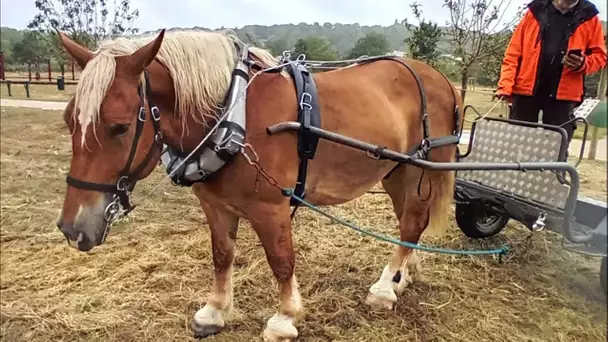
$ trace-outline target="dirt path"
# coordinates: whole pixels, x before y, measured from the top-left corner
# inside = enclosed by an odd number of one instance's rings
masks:
[[[7,99],[1,99],[1,107],[15,107],[34,108],[48,110],[63,110],[66,106],[68,102],[41,101],[8,99]],[[607,161],[607,139],[602,139],[598,141],[596,160]],[[582,140],[573,140],[568,148],[571,155],[579,156]],[[469,139],[469,132],[464,131],[461,140],[461,144],[467,144]],[[585,159],[588,155],[589,147],[589,141],[585,147]]]
[[[2,98],[0,102],[1,107],[12,107],[33,108],[47,110],[63,110],[67,106],[67,102],[49,101],[24,100],[10,99],[6,99]]]

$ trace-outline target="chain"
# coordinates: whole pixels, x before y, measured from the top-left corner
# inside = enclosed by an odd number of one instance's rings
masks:
[[[255,183],[255,192],[257,193],[259,190],[260,176],[264,178],[270,185],[277,188],[282,191],[284,190],[279,186],[278,181],[267,173],[259,163],[259,158],[257,153],[250,143],[243,144],[240,152],[245,158],[249,164],[256,168],[257,172]]]

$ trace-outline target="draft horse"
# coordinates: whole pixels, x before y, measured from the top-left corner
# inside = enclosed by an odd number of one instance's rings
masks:
[[[64,48],[83,69],[75,95],[64,112],[64,119],[72,135],[72,155],[63,207],[57,224],[72,247],[86,252],[105,241],[109,222],[106,210],[113,200],[128,204],[128,190],[151,173],[161,157],[160,141],[183,154],[191,152],[217,121],[239,57],[236,35],[224,32],[183,32],[168,34],[163,30],[155,37],[132,39],[121,38],[103,43],[94,53],[58,32]],[[208,301],[194,316],[191,326],[198,338],[220,332],[233,306],[232,274],[238,223],[241,218],[248,220],[262,244],[270,267],[278,283],[278,311],[268,321],[262,336],[269,341],[290,340],[297,337],[296,321],[302,318],[303,308],[294,271],[295,261],[291,232],[290,201],[278,188],[259,180],[259,172],[240,153],[213,176],[191,186],[208,220],[212,243],[214,278]],[[430,137],[448,136],[461,121],[461,102],[453,85],[438,71],[420,61],[396,58],[372,61],[313,75],[321,118],[321,128],[403,153],[409,151],[424,139],[421,117],[422,95],[426,96]],[[305,185],[306,200],[317,206],[337,205],[355,199],[380,182],[389,194],[398,220],[401,241],[417,243],[425,229],[439,234],[446,225],[454,184],[454,172],[426,170],[382,158],[371,158],[367,153],[322,139],[309,165]],[[245,142],[254,149],[264,170],[283,187],[289,187],[297,182],[299,163],[297,132],[286,132],[275,135],[268,134],[267,127],[283,122],[296,120],[299,106],[293,79],[287,72],[258,73],[247,89]],[[390,309],[420,267],[413,249],[398,247],[382,271],[378,281],[370,287],[366,303]],[[268,52],[258,48],[249,48],[248,59],[261,67],[277,66],[280,62]],[[427,159],[438,162],[455,161],[456,145],[434,148]]]

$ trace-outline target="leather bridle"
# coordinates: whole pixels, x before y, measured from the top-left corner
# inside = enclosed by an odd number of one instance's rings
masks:
[[[141,172],[148,166],[157,147],[162,151],[162,134],[160,130],[160,110],[151,102],[151,90],[148,72],[144,69],[145,91],[140,84],[138,91],[139,95],[140,105],[137,118],[136,128],[129,156],[125,166],[119,174],[118,181],[114,184],[97,183],[81,180],[68,175],[66,179],[67,184],[79,189],[96,191],[100,192],[113,194],[113,200],[106,208],[104,212],[104,218],[107,222],[101,242],[103,243],[108,233],[108,228],[111,222],[118,217],[119,213],[122,212],[120,216],[125,216],[135,208],[129,201],[129,196],[135,185]],[[154,142],[141,164],[132,170],[131,169],[132,164],[135,157],[139,140],[143,132],[144,125],[147,120],[146,100],[150,109],[150,116],[154,131]]]

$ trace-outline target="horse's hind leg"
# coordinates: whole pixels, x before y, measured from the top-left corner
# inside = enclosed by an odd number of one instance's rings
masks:
[[[392,200],[395,213],[399,220],[400,232],[400,240],[415,244],[419,241],[422,234],[429,224],[430,212],[435,216],[442,215],[447,216],[445,196],[451,196],[452,192],[445,190],[453,185],[446,173],[425,171],[421,181],[422,169],[408,165],[403,165],[394,170],[388,179],[383,180],[383,185]],[[412,280],[412,276],[418,275],[421,269],[419,259],[415,251],[410,248],[397,246],[391,260],[384,268],[380,279],[371,286],[366,302],[370,305],[391,309],[397,298],[397,294],[402,292]],[[443,225],[445,220],[437,220],[439,225]]]
[[[239,218],[223,209],[211,205],[203,200],[202,194],[198,194],[195,185],[194,192],[198,197],[205,214],[210,227],[212,248],[214,267],[214,276],[212,288],[205,306],[197,311],[192,322],[191,326],[195,333],[195,338],[202,338],[219,333],[225,324],[225,320],[230,314],[233,308],[233,286],[232,282],[233,264],[235,253],[235,243]]]

